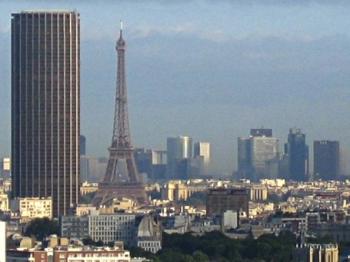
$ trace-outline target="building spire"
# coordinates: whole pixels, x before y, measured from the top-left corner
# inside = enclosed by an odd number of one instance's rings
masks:
[[[123,23],[123,22],[124,21],[120,20],[120,39],[122,39]]]
[[[120,20],[120,33],[119,38],[117,42],[117,49],[120,48],[124,48],[125,44],[125,42],[123,38],[122,31],[123,33],[123,22],[124,21]]]

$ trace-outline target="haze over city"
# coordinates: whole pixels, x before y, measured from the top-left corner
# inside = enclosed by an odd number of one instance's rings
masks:
[[[134,146],[165,149],[167,136],[188,135],[197,140],[212,142],[214,166],[217,172],[231,174],[235,164],[237,136],[248,136],[250,128],[265,126],[274,130],[274,136],[285,142],[289,127],[299,127],[306,133],[309,146],[316,139],[329,139],[340,140],[342,151],[350,152],[350,139],[346,132],[350,127],[348,118],[350,114],[349,99],[350,38],[348,13],[350,5],[347,1],[319,1],[214,1],[178,1],[174,3],[163,1],[154,1],[130,3],[126,1],[80,1],[30,1],[0,1],[0,90],[1,98],[0,153],[7,156],[10,152],[10,61],[10,13],[31,9],[77,9],[81,18],[81,133],[87,137],[88,155],[107,156],[107,148],[110,144],[113,120],[116,66],[115,43],[121,18],[125,24],[125,37],[127,41],[127,74],[131,133]],[[345,154],[347,163],[350,156]]]

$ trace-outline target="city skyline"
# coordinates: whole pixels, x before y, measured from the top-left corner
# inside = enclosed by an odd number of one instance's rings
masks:
[[[0,90],[4,100],[0,108],[3,113],[1,128],[0,153],[9,155],[10,120],[10,104],[9,57],[10,45],[9,20],[11,12],[27,9],[76,9],[81,13],[82,33],[82,134],[87,135],[88,155],[107,156],[105,149],[109,144],[109,131],[112,125],[113,105],[114,77],[113,44],[120,18],[126,22],[125,30],[129,40],[128,68],[131,111],[130,115],[135,147],[165,149],[166,137],[188,135],[200,141],[207,141],[212,144],[213,160],[217,170],[230,174],[234,167],[237,146],[235,142],[238,136],[244,136],[249,129],[263,125],[273,128],[275,135],[282,142],[286,141],[289,128],[297,125],[307,136],[307,144],[311,146],[313,140],[339,140],[343,149],[349,151],[350,142],[345,132],[338,131],[350,129],[345,117],[350,113],[347,105],[350,61],[350,54],[346,47],[350,43],[345,10],[350,6],[339,1],[333,4],[326,4],[322,1],[300,1],[296,4],[278,4],[274,1],[268,1],[268,6],[253,1],[249,4],[242,4],[239,0],[231,4],[224,1],[217,5],[207,2],[197,2],[165,4],[161,1],[155,1],[148,5],[106,2],[112,11],[103,13],[104,17],[91,18],[92,12],[103,7],[94,7],[91,3],[77,4],[67,1],[58,3],[36,1],[29,3],[4,1],[0,6],[0,38],[4,44],[0,46],[0,70],[0,77],[4,80]],[[207,10],[210,24],[198,16],[202,10]],[[175,12],[174,15],[153,17],[160,12]],[[272,19],[282,20],[282,24],[276,25]],[[223,13],[220,20],[215,13]],[[327,25],[330,16],[333,23]],[[180,14],[183,7],[188,11]],[[255,22],[249,20],[254,15]],[[151,14],[144,14],[145,9]]]

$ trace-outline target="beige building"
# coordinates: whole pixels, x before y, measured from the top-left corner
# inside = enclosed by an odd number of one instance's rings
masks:
[[[11,201],[11,209],[20,219],[21,223],[25,223],[33,219],[38,218],[42,218],[46,217],[50,219],[52,218],[52,200],[50,197],[46,198],[33,197],[29,198],[17,198]]]
[[[98,189],[98,183],[90,183],[85,181],[85,183],[84,181],[80,188],[80,195],[83,196],[90,193],[96,192]]]
[[[9,198],[7,194],[5,193],[0,193],[0,211],[8,211],[10,210],[9,205]]]
[[[96,207],[91,205],[92,204],[79,204],[76,208],[76,216],[82,216],[94,214],[98,213],[97,209]]]
[[[302,261],[309,262],[338,262],[339,260],[339,250],[337,245],[335,244],[305,244],[303,245],[298,245],[295,249],[293,253],[293,261],[298,262]]]
[[[178,180],[177,181],[173,180],[175,181],[170,181],[166,184],[165,184],[161,190],[162,198],[163,200],[176,201],[183,200],[187,200],[187,199],[190,195],[186,184],[183,184],[182,181]]]
[[[7,193],[7,192],[11,192],[11,181],[10,179],[7,179],[0,181],[0,192]]]
[[[11,169],[11,159],[9,157],[5,157],[4,159],[3,157],[3,170],[6,171],[10,171]]]
[[[266,187],[264,186],[258,185],[254,185],[250,187],[250,200],[253,201],[263,201],[267,200],[268,195],[268,191]]]

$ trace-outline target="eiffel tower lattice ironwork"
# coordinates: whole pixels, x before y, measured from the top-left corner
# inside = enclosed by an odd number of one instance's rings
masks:
[[[123,28],[121,22],[120,35],[116,47],[118,59],[115,110],[112,141],[111,146],[109,149],[109,158],[105,175],[103,182],[99,184],[99,188],[95,195],[93,202],[96,205],[103,205],[116,198],[126,197],[134,200],[139,204],[147,203],[147,198],[143,184],[139,176],[136,165],[131,140],[129,125],[127,102],[127,92],[125,66],[125,56],[126,44],[123,38]],[[121,165],[123,161],[125,165]]]

